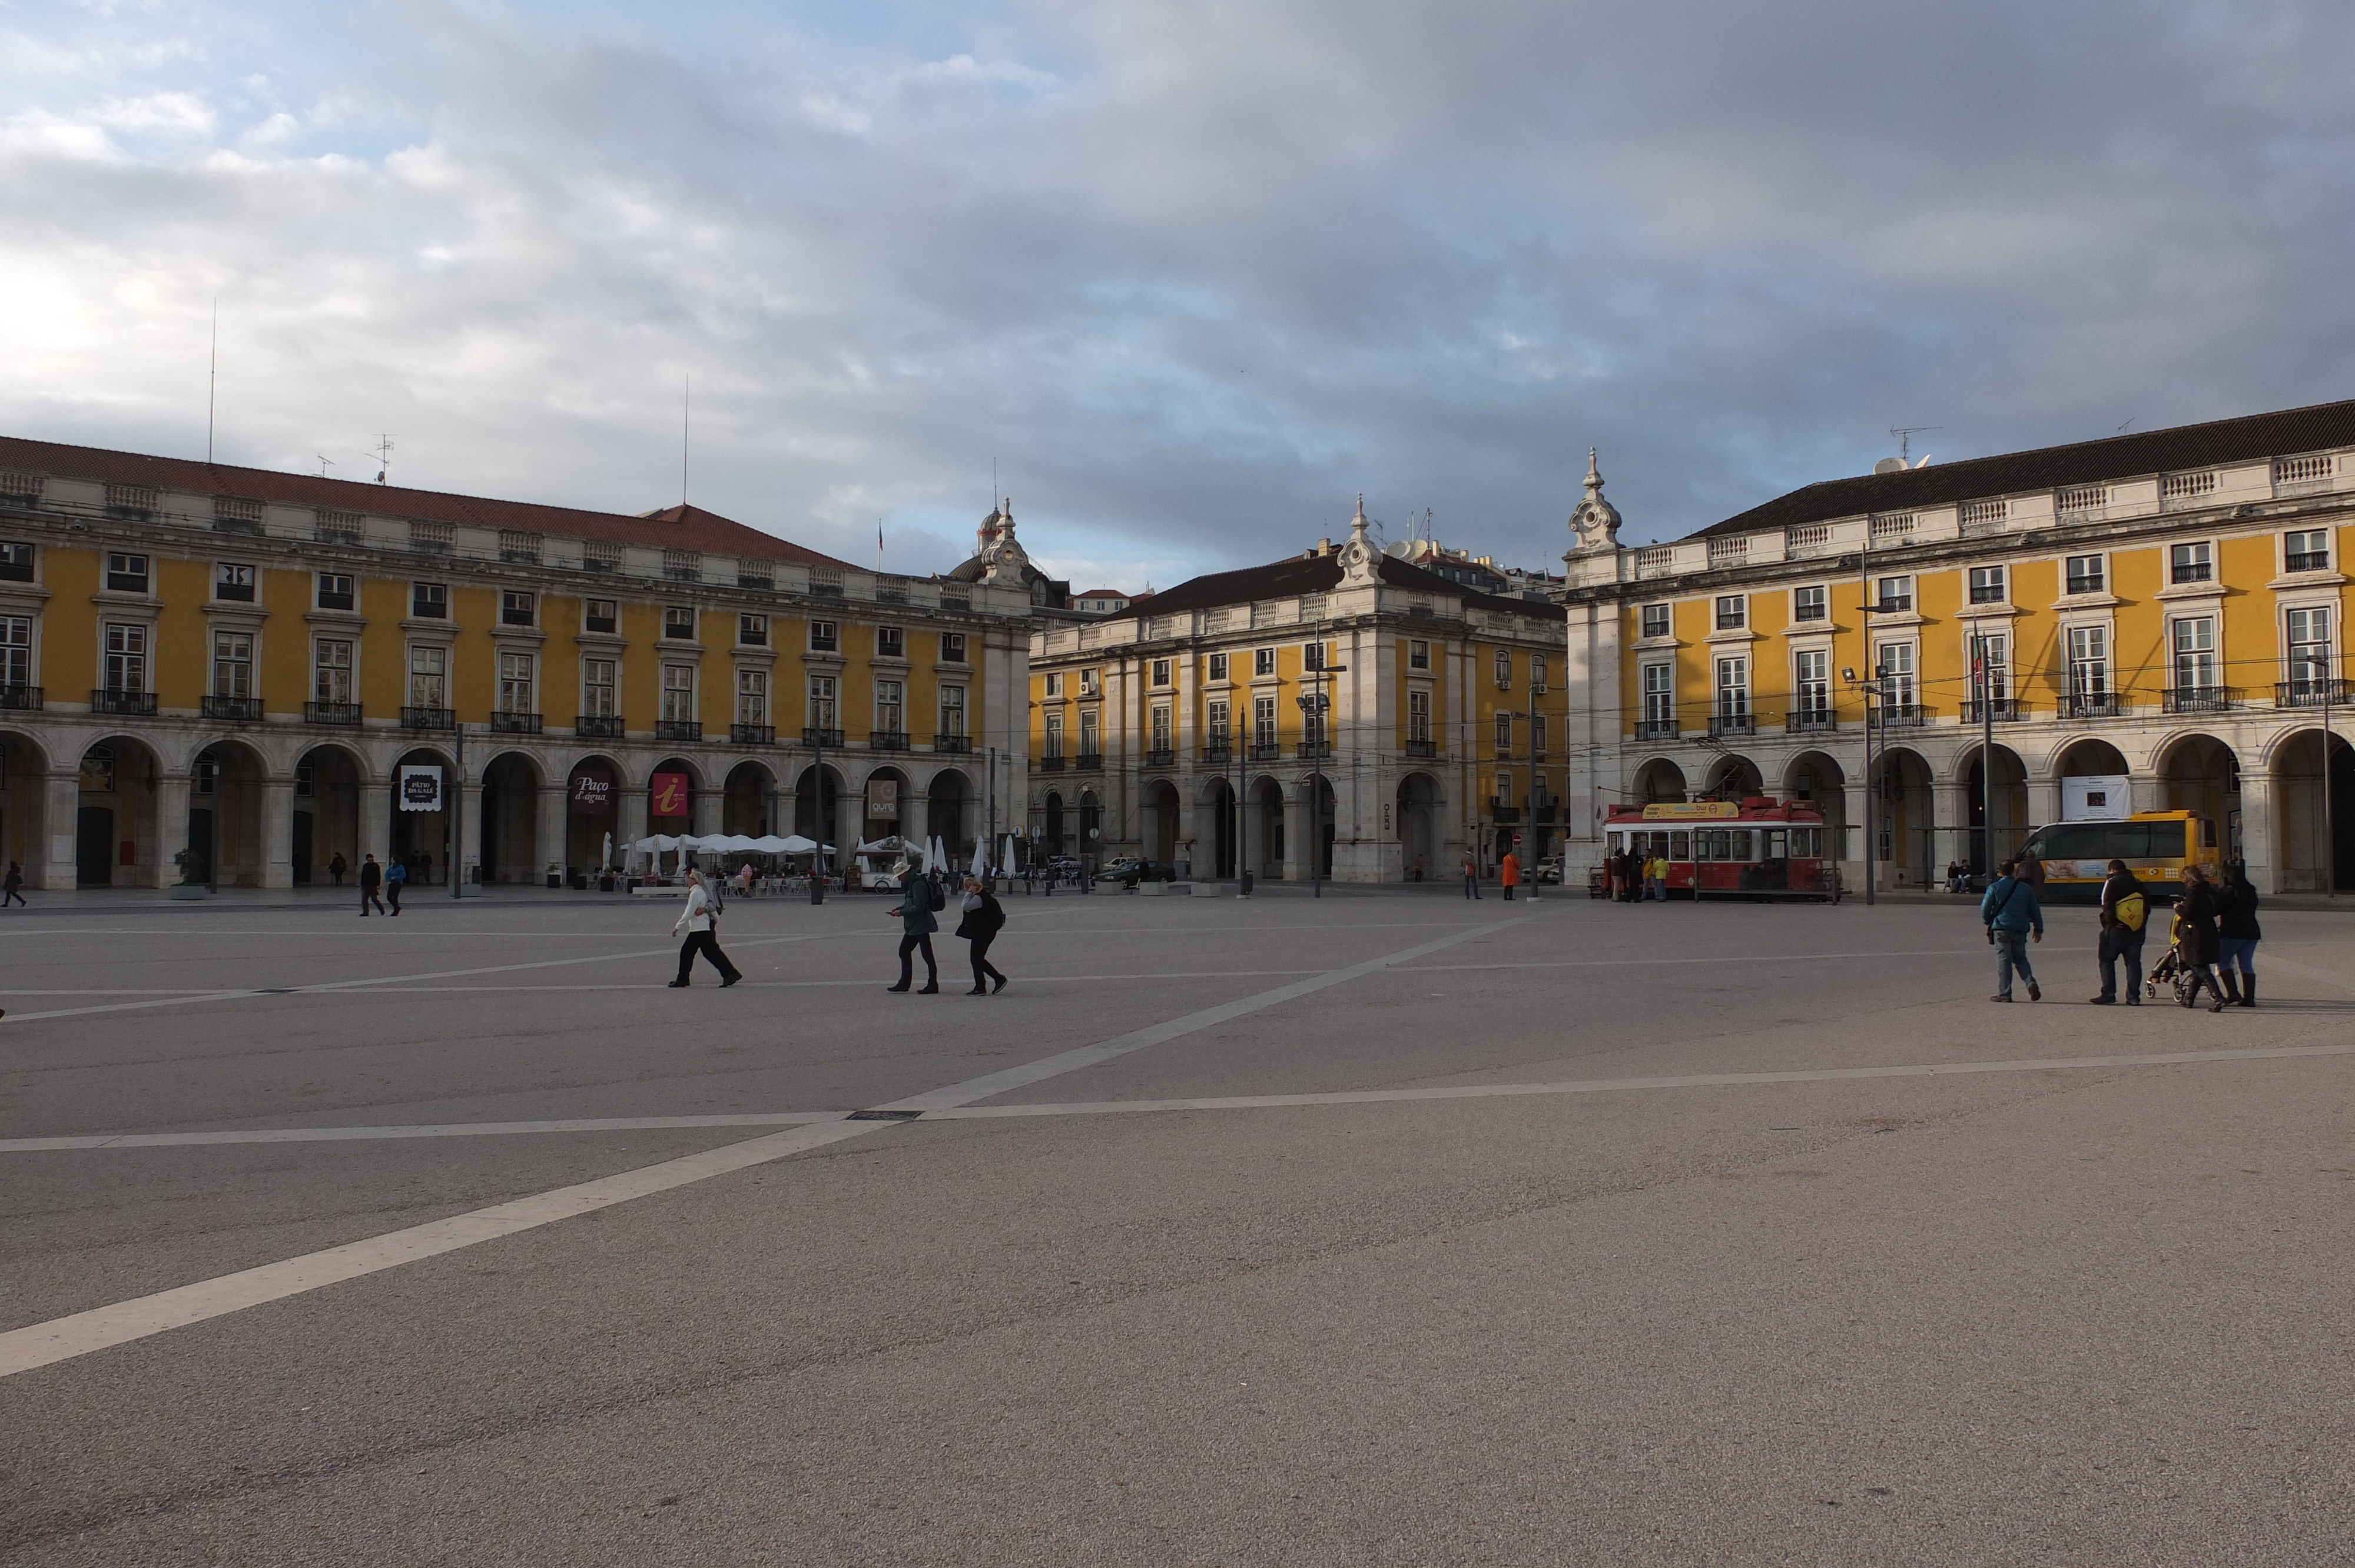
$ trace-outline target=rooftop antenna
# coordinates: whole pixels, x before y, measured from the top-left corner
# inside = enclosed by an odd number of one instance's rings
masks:
[[[207,462],[209,467],[214,461],[218,367],[218,295],[213,298],[211,313],[211,341],[208,374]]]
[[[2128,418],[2117,428],[2117,432],[2120,436],[2127,432],[2129,428],[2138,417],[2134,417]]]
[[[1890,433],[1899,437],[1901,443],[1900,461],[1910,467],[1910,434],[1944,429],[1939,426],[1923,427],[1890,427]]]
[[[317,461],[321,464],[320,477],[324,478],[327,476],[326,471],[330,466],[334,466],[332,461],[322,454],[314,454]]]
[[[395,448],[392,439],[388,433],[380,434],[379,445],[376,451],[380,468],[374,481],[381,485],[387,483],[389,453]]]

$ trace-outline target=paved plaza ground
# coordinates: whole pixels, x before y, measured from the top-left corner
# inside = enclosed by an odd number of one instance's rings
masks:
[[[945,934],[942,996],[888,996],[896,925],[877,897],[733,903],[722,936],[748,983],[667,991],[674,904],[579,895],[414,900],[401,919],[361,921],[325,894],[189,906],[59,895],[0,926],[0,1560],[11,1563],[1151,1564],[2344,1563],[2355,1558],[2355,1369],[2349,1233],[2355,1182],[2355,918],[2267,910],[2258,1010],[2093,1009],[2092,913],[2053,911],[2041,1005],[1991,1006],[1992,958],[1966,901],[1828,906],[1511,905],[1427,891],[1235,899],[1014,895],[996,958],[1014,986],[975,1000]]]

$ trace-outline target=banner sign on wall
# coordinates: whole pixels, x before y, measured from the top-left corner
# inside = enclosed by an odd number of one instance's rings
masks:
[[[687,774],[676,772],[659,772],[653,775],[650,789],[650,816],[659,819],[687,817],[689,807],[689,779]]]
[[[401,765],[399,771],[400,808],[406,811],[430,812],[442,810],[443,807],[442,768],[437,765]]]
[[[2129,776],[2064,776],[2062,781],[2062,815],[2063,821],[2124,820],[2130,816]]]
[[[870,778],[867,784],[867,815],[869,820],[890,821],[898,819],[900,813],[898,780]]]
[[[611,779],[598,774],[583,773],[574,778],[571,802],[576,809],[587,814],[602,814],[613,810],[613,784]]]

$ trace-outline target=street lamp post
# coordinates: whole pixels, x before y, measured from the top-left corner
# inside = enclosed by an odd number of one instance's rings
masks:
[[[1348,667],[1325,663],[1321,621],[1316,624],[1311,647],[1316,662],[1309,673],[1314,676],[1314,694],[1296,699],[1304,714],[1304,747],[1307,746],[1308,721],[1314,718],[1321,739],[1313,744],[1318,755],[1310,758],[1313,766],[1308,779],[1311,810],[1308,853],[1312,874],[1312,895],[1321,899],[1323,848],[1322,840],[1321,796],[1327,775],[1323,765],[1330,755],[1329,726],[1325,723],[1326,705],[1325,676],[1344,672]]]

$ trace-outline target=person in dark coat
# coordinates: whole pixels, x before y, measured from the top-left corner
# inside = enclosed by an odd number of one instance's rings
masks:
[[[0,907],[5,907],[10,903],[29,906],[21,894],[24,879],[20,863],[12,860],[6,863],[5,878],[0,878]]]
[[[2112,1005],[2118,1000],[2117,968],[2122,960],[2126,970],[2124,999],[2128,1005],[2140,1005],[2143,982],[2142,954],[2153,900],[2124,860],[2112,859],[2100,895],[2100,932],[2098,947],[2102,991],[2091,1002],[2097,1005]],[[2141,900],[2138,910],[2132,899]]]
[[[2227,867],[2223,885],[2219,892],[2219,972],[2227,996],[2239,1006],[2253,1007],[2256,1004],[2256,980],[2253,957],[2262,934],[2256,914],[2259,895],[2246,877],[2243,863],[2235,862]]]
[[[362,897],[361,917],[368,917],[372,904],[378,913],[385,913],[385,906],[379,895],[383,872],[371,853],[365,856],[358,874],[358,884]]]
[[[340,852],[336,851],[327,866],[335,885],[338,888],[343,886],[342,879],[349,868],[348,863]]]
[[[937,994],[939,991],[936,961],[930,938],[938,928],[931,906],[931,890],[927,879],[914,874],[908,862],[896,863],[891,873],[900,883],[902,896],[894,912],[902,922],[903,933],[899,948],[900,973],[898,982],[886,990],[903,993],[911,990],[912,972],[911,955],[921,950],[927,971],[927,982],[917,994]]]
[[[2221,908],[2215,891],[2199,864],[2186,864],[2181,874],[2185,892],[2177,903],[2177,915],[2183,927],[2179,936],[2179,950],[2195,980],[2190,995],[2195,1001],[2200,984],[2204,983],[2213,998],[2209,1012],[2220,1013],[2226,1002],[2215,969],[2219,949],[2218,916]]]
[[[977,878],[968,875],[964,880],[963,916],[954,935],[970,941],[969,955],[975,982],[969,995],[986,995],[1004,989],[1008,979],[987,961],[987,951],[1006,922],[1006,916],[999,903]],[[994,980],[994,989],[985,982]]]

